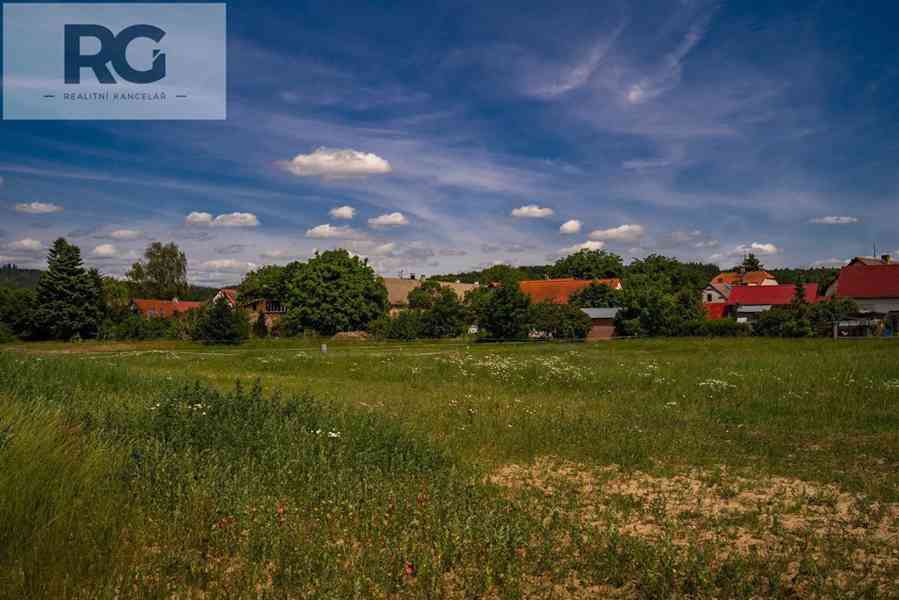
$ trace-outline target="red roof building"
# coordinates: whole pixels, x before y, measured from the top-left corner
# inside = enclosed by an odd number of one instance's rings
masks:
[[[796,292],[796,286],[791,284],[782,285],[752,286],[738,286],[733,288],[727,302],[727,306],[785,306],[790,304]],[[818,302],[818,286],[815,282],[804,285],[806,301],[811,304]]]
[[[132,307],[144,318],[171,318],[177,315],[181,315],[193,310],[198,310],[204,306],[204,302],[182,301],[176,299],[170,300],[142,299],[132,299]]]
[[[886,316],[893,325],[893,330],[899,330],[899,263],[893,261],[890,256],[886,255],[879,259],[864,257],[856,258],[841,270],[837,280],[827,291],[827,296],[843,299],[853,299],[858,305],[861,313]]]
[[[228,303],[230,307],[235,308],[238,306],[238,290],[234,288],[221,288],[213,298],[212,301],[213,303],[217,301],[221,298],[225,298]]]
[[[519,285],[521,291],[535,303],[548,302],[559,304],[568,304],[570,296],[594,284],[605,285],[613,289],[620,290],[622,286],[620,278],[616,278],[589,280],[582,280],[571,278],[563,278],[561,279],[533,280],[521,281]]]

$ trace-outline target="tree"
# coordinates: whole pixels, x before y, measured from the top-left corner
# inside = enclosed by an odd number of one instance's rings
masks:
[[[239,287],[239,295],[242,300],[250,300],[265,299],[283,302],[287,295],[287,279],[299,263],[292,263],[288,266],[270,265],[264,266],[247,274]]]
[[[33,290],[24,288],[6,287],[0,287],[0,324],[6,327],[11,334],[23,338],[32,337],[31,317],[33,310],[36,305],[36,295]]]
[[[761,271],[764,268],[762,264],[755,254],[749,252],[744,259],[741,266],[747,272]]]
[[[617,317],[618,323],[623,335],[662,336],[675,336],[683,334],[686,323],[703,318],[703,313],[699,296],[686,289],[672,293],[657,285],[648,282],[643,285],[633,285],[626,287],[622,292],[622,308]]]
[[[592,324],[590,317],[579,308],[571,305],[543,302],[530,305],[528,312],[528,325],[530,330],[538,332],[554,339],[584,339],[590,331]]]
[[[509,280],[499,283],[497,288],[491,290],[489,296],[483,306],[479,325],[484,328],[489,336],[500,339],[518,339],[526,337],[528,333],[528,310],[530,303],[529,298],[520,291],[517,281]]]
[[[233,310],[225,298],[220,298],[210,306],[206,307],[199,317],[194,330],[194,339],[209,344],[239,344],[248,337],[249,326],[245,316],[241,310]]]
[[[550,271],[551,276],[557,278],[570,277],[582,279],[617,278],[623,276],[625,269],[621,257],[603,250],[591,250],[583,249],[557,261]]]
[[[430,309],[439,298],[444,287],[436,280],[429,280],[412,290],[408,295],[408,306],[412,309]]]
[[[569,303],[574,306],[580,308],[603,308],[620,306],[620,293],[616,290],[604,284],[592,283],[589,286],[571,295],[569,299]]]
[[[365,260],[352,256],[345,250],[339,249],[318,254],[299,268],[287,284],[288,294],[286,302],[291,320],[301,323],[304,328],[312,329],[323,335],[332,335],[338,332],[361,330],[386,311],[388,300],[387,290],[383,282]]]
[[[428,308],[422,311],[421,319],[423,336],[431,338],[439,338],[458,337],[464,333],[467,322],[467,311],[454,291],[449,288],[439,286]],[[412,298],[410,293],[410,305]]]
[[[59,339],[66,340],[74,337],[91,338],[96,336],[102,317],[100,300],[102,296],[102,288],[98,283],[100,275],[86,273],[83,267],[79,248],[69,243],[62,237],[55,241],[48,254],[48,269],[40,277],[36,291],[36,303],[30,317],[33,336],[44,339]]]
[[[134,287],[136,293],[154,298],[169,299],[176,297],[184,297],[189,293],[190,287],[187,281],[187,261],[186,256],[174,242],[163,244],[159,242],[154,242],[147,247],[144,253],[144,262],[139,261],[134,264],[126,276]]]

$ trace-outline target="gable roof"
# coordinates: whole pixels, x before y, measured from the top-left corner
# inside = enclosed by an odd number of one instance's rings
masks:
[[[200,309],[204,306],[203,302],[171,300],[141,299],[133,299],[132,303],[142,316],[151,316],[169,318],[177,314],[182,314],[192,310]]]
[[[390,306],[399,307],[408,305],[408,294],[422,285],[423,281],[414,279],[388,278],[384,277],[383,281],[388,293],[388,301]],[[466,293],[475,289],[480,288],[478,284],[455,283],[447,282],[440,282],[441,287],[452,289],[462,301]]]
[[[731,285],[727,284],[713,283],[709,284],[706,289],[710,288],[720,294],[723,298],[727,299],[729,296],[733,288]]]
[[[219,294],[223,295],[229,303],[233,306],[237,306],[237,302],[238,290],[234,288],[223,288],[219,290]]]
[[[789,305],[794,297],[796,285],[791,284],[760,286],[740,286],[734,287],[727,302],[728,306],[742,305],[740,306],[753,305],[780,306]],[[805,284],[805,298],[808,303],[816,303],[818,299],[818,284],[814,283]]]
[[[885,263],[879,260],[874,264],[856,259],[852,263],[841,270],[836,283],[836,296],[840,298],[899,298],[899,263]]]
[[[731,272],[722,272],[711,280],[711,284],[723,284],[735,286],[742,285],[760,285],[767,279],[777,280],[772,274],[766,271],[752,271],[747,273]]]
[[[622,287],[620,278],[588,280],[580,280],[572,278],[563,278],[559,279],[535,280],[526,280],[519,283],[520,291],[530,297],[531,301],[536,303],[548,301],[559,304],[568,304],[571,295],[584,289],[593,284],[605,285],[613,289],[618,289]]]

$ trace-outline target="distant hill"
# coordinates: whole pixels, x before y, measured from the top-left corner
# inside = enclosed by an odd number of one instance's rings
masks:
[[[11,264],[0,266],[0,287],[24,288],[29,289],[35,287],[42,272],[40,269],[23,269]]]

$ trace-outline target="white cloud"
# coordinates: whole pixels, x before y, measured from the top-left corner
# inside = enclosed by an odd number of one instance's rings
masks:
[[[350,220],[354,218],[356,213],[356,209],[350,206],[343,206],[334,208],[329,211],[330,217],[337,219]]]
[[[8,249],[30,252],[40,251],[43,247],[41,241],[29,238],[25,238],[8,244]]]
[[[601,250],[605,247],[605,243],[601,241],[588,241],[583,243],[561,249],[559,252],[560,255],[567,255],[575,253],[581,250],[593,250],[591,251]]]
[[[132,240],[137,239],[143,236],[143,232],[141,230],[125,229],[119,229],[111,232],[109,235],[111,238],[119,240]]]
[[[512,216],[518,218],[544,218],[552,216],[554,214],[554,210],[550,208],[542,207],[532,204],[513,209],[511,213]]]
[[[205,212],[191,212],[185,219],[186,225],[199,226],[243,227],[256,227],[260,224],[255,214],[237,212],[219,215],[213,218],[212,214]]]
[[[263,252],[261,255],[263,258],[274,259],[278,259],[289,258],[294,256],[292,252],[288,250],[281,249],[279,250],[271,250]]]
[[[218,259],[204,262],[201,266],[206,269],[210,269],[218,271],[222,271],[245,272],[257,268],[256,263],[239,261],[234,259]]]
[[[560,233],[567,235],[576,234],[580,232],[582,228],[582,223],[578,220],[569,220],[560,226]]]
[[[750,244],[738,246],[735,250],[739,254],[746,254],[750,253],[768,255],[778,254],[780,250],[776,245],[769,243],[762,243],[754,242]]]
[[[16,212],[31,214],[49,214],[64,211],[63,207],[52,203],[32,202],[30,203],[19,203],[15,205]]]
[[[816,224],[833,225],[841,225],[854,224],[859,222],[859,218],[848,216],[827,216],[811,219],[810,223]]]
[[[351,239],[359,236],[357,232],[348,226],[335,226],[328,224],[322,224],[306,231],[305,235],[309,238],[332,239]]]
[[[255,214],[247,213],[234,212],[217,216],[212,222],[212,226],[235,227],[255,227],[259,225],[259,222]]]
[[[286,170],[298,176],[319,176],[327,178],[337,178],[365,176],[390,173],[393,169],[388,161],[372,153],[367,153],[351,149],[332,149],[321,147],[309,154],[299,154],[291,160],[280,163]]]
[[[824,259],[824,260],[815,261],[810,265],[815,268],[838,268],[845,265],[849,262],[844,259],[834,258]]]
[[[207,212],[191,212],[185,219],[185,223],[188,225],[210,225],[213,220],[213,215]]]
[[[589,234],[590,240],[619,241],[624,241],[631,242],[642,238],[645,233],[645,229],[642,225],[636,224],[626,224],[618,227],[602,230],[595,230]]]
[[[97,257],[104,258],[108,258],[117,256],[118,251],[114,245],[110,244],[102,244],[95,247],[92,252],[92,255]]]
[[[401,212],[396,212],[392,213],[386,214],[368,220],[368,224],[372,227],[378,228],[381,227],[390,227],[407,225],[409,223],[406,217]]]

